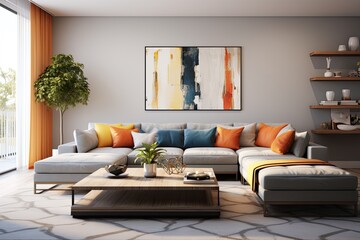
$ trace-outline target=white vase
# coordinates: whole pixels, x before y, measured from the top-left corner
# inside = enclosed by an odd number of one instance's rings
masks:
[[[324,77],[333,77],[333,73],[329,70],[326,70],[325,74],[324,72]]]
[[[359,47],[359,38],[357,37],[350,37],[348,43],[348,44],[350,51],[356,51]]]
[[[144,163],[144,177],[148,178],[152,178],[156,177],[157,164],[156,163],[152,164],[150,164]]]
[[[335,98],[335,92],[333,91],[326,91],[326,100],[329,101],[333,101]]]

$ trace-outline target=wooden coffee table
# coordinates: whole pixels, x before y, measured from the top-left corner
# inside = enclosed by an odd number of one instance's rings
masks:
[[[72,202],[71,213],[73,217],[83,218],[88,217],[220,217],[219,186],[215,176],[215,182],[208,184],[183,184],[183,178],[184,174],[176,174],[170,175],[166,174],[162,168],[157,168],[157,178],[144,178],[143,168],[128,168],[126,172],[128,176],[124,178],[110,178],[111,175],[102,168],[81,180],[72,187]],[[75,204],[74,199],[75,191],[91,190]],[[212,168],[187,168],[186,172],[198,171],[213,172]]]

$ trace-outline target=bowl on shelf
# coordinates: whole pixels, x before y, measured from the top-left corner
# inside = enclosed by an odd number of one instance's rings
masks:
[[[350,131],[358,129],[360,129],[360,126],[352,125],[343,124],[339,124],[338,126],[337,124],[337,128],[344,131]]]
[[[105,168],[106,171],[116,176],[120,175],[121,174],[125,173],[125,172],[127,169],[127,165],[117,165],[113,164],[115,165],[106,165]]]

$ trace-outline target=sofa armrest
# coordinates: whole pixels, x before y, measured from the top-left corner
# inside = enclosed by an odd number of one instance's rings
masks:
[[[308,147],[307,148],[307,158],[310,159],[318,159],[326,161],[327,159],[327,147],[325,146],[320,145],[312,142],[310,142]]]
[[[75,142],[68,142],[70,143],[66,143],[58,146],[58,154],[69,153],[77,153],[77,148]]]

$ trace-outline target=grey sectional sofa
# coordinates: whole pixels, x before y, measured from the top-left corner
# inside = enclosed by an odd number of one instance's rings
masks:
[[[181,157],[188,167],[206,167],[213,168],[216,174],[234,174],[238,178],[239,173],[243,184],[250,180],[247,171],[249,165],[253,162],[274,159],[288,159],[305,158],[326,160],[327,147],[308,142],[309,138],[308,134],[298,133],[294,143],[289,153],[283,155],[274,152],[269,148],[255,146],[256,135],[258,131],[257,124],[237,123],[206,124],[200,123],[174,123],[168,124],[146,123],[139,123],[134,126],[146,133],[163,129],[192,129],[199,130],[212,128],[221,125],[227,128],[245,126],[240,138],[240,149],[236,151],[228,148],[216,147],[193,147],[184,149],[175,147],[161,147],[167,150],[166,157]],[[353,205],[355,216],[357,212],[357,177],[352,175],[345,171],[334,166],[294,166],[272,167],[261,170],[259,174],[259,185],[257,193],[259,197],[263,202],[265,216],[269,214],[267,206],[277,204],[346,204]],[[34,188],[36,193],[36,184],[51,183],[75,183],[98,168],[115,163],[127,164],[129,168],[141,166],[134,162],[136,151],[131,148],[96,147],[85,153],[78,154],[75,141],[58,146],[59,156],[43,160],[35,163]],[[278,135],[293,128],[289,123]],[[88,129],[94,128],[94,124],[89,122]],[[272,124],[267,125],[280,125]]]
[[[238,157],[245,152],[249,151],[251,152],[257,149],[269,152],[273,152],[269,148],[265,149],[255,146],[256,131],[257,131],[255,122],[251,124],[245,123],[209,123],[173,123],[169,124],[153,123],[138,123],[134,126],[140,129],[144,132],[151,132],[155,130],[166,129],[191,129],[200,130],[207,129],[221,125],[225,127],[235,127],[246,126],[241,136],[240,143],[241,149],[236,151],[227,148],[213,147],[198,147],[185,149],[170,147],[161,147],[167,150],[166,157],[174,157],[178,156],[183,158],[183,162],[190,167],[208,167],[213,168],[215,173],[220,174],[233,174],[238,175],[239,169],[242,174],[242,167],[240,163],[240,170],[239,167],[239,160],[243,160]],[[120,148],[104,147],[102,148],[95,148],[87,152],[90,153],[115,153],[127,155],[127,163],[129,167],[139,167],[139,164],[134,163],[136,152],[134,149],[128,148]],[[306,150],[302,157],[309,158],[326,159],[327,147],[311,143],[306,148]],[[77,148],[75,142],[71,142],[59,146],[58,150],[59,154],[68,153],[77,153]],[[290,153],[285,155],[281,155],[276,153],[271,153],[272,156],[290,158],[296,157],[295,155]],[[94,128],[94,123],[88,123],[88,129]],[[269,125],[278,125],[275,123],[269,123]]]

